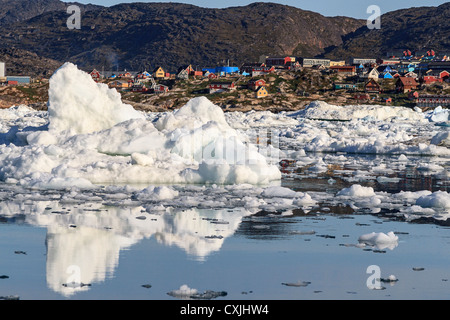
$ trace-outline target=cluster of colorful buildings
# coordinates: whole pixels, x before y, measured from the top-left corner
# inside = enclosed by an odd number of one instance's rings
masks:
[[[405,50],[398,55],[392,54],[387,58],[352,58],[348,60],[335,60],[320,58],[309,58],[290,56],[261,56],[258,62],[245,63],[238,67],[228,65],[201,69],[195,68],[191,65],[183,65],[174,73],[167,72],[160,65],[150,73],[146,72],[101,73],[95,69],[90,74],[97,82],[105,78],[109,80],[109,86],[121,90],[146,93],[162,93],[170,91],[167,85],[161,84],[162,80],[177,80],[204,79],[208,80],[208,87],[206,91],[211,94],[236,91],[237,80],[249,78],[247,88],[255,92],[255,97],[262,98],[269,96],[266,83],[262,78],[267,75],[292,70],[299,70],[307,68],[319,70],[326,73],[339,75],[346,81],[334,82],[334,89],[359,92],[354,98],[361,100],[370,100],[370,94],[383,93],[382,84],[384,80],[395,80],[395,91],[399,93],[410,93],[432,83],[450,82],[450,56],[439,56],[432,50],[412,54],[410,50]],[[419,102],[417,95],[410,95]],[[440,99],[432,101],[447,101]]]
[[[124,71],[120,72],[91,70],[90,75],[97,82],[105,82],[112,88],[134,92],[159,94],[168,92],[170,80],[180,80],[200,79],[208,81],[207,90],[209,94],[228,92],[232,92],[238,89],[236,84],[239,80],[248,79],[247,88],[254,92],[256,98],[263,98],[269,96],[264,76],[293,70],[314,69],[330,75],[341,75],[340,80],[334,82],[334,89],[358,92],[354,97],[359,100],[370,100],[370,94],[383,93],[383,81],[388,80],[395,81],[395,92],[400,93],[408,93],[418,104],[425,105],[439,104],[448,107],[448,95],[438,96],[420,96],[416,91],[431,84],[450,82],[450,55],[438,55],[432,50],[412,52],[408,50],[397,52],[392,52],[385,58],[352,58],[348,60],[334,60],[322,58],[310,58],[291,56],[261,56],[258,62],[247,62],[238,67],[227,65],[209,68],[195,68],[191,65],[180,66],[176,72],[172,73],[159,66],[149,72],[145,71],[139,72]],[[5,76],[6,64],[0,61],[0,83],[4,85],[26,85],[32,82],[31,77],[19,76]]]
[[[385,59],[369,59],[365,58],[361,59],[356,58],[352,59],[348,65],[328,68],[334,72],[347,75],[347,81],[333,84],[336,90],[343,89],[360,92],[353,97],[358,100],[370,100],[370,94],[377,94],[383,92],[383,84],[385,80],[390,80],[394,82],[396,93],[408,93],[410,99],[415,101],[418,106],[422,107],[424,106],[431,107],[439,105],[445,107],[449,106],[449,95],[419,95],[418,91],[432,84],[446,83],[450,82],[450,59],[448,55],[439,56],[432,50],[428,50],[427,52],[413,55],[410,50],[405,50],[400,57],[393,55]]]

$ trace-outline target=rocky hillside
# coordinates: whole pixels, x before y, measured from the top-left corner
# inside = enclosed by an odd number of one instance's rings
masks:
[[[32,75],[36,77],[42,77],[46,78],[50,77],[54,70],[60,67],[61,63],[58,61],[40,56],[33,52],[13,47],[7,48],[0,48],[0,61],[6,61],[6,75]]]
[[[244,62],[257,61],[262,54],[278,55],[289,54],[312,56],[322,53],[324,48],[342,43],[342,37],[360,27],[364,21],[343,17],[325,17],[317,13],[302,10],[288,6],[270,3],[255,3],[247,6],[222,9],[212,9],[183,4],[169,3],[136,3],[97,8],[82,13],[81,30],[68,30],[66,23],[69,16],[65,10],[67,4],[56,0],[40,0],[49,3],[53,9],[18,23],[12,23],[1,26],[0,47],[6,48],[15,47],[35,53],[39,56],[61,62],[71,61],[83,68],[128,69],[136,70],[153,68],[160,64],[174,73],[181,64],[191,64],[201,66],[214,66],[229,60],[233,64],[239,65]],[[11,10],[14,14],[5,14],[2,19],[12,18],[17,11]],[[21,0],[17,1],[35,3],[35,0]],[[65,8],[58,8],[62,3]],[[35,66],[40,69],[46,66]]]
[[[365,26],[361,27],[354,32],[345,36],[341,45],[331,47],[326,49],[326,56],[332,58],[345,58],[353,56],[363,57],[365,56],[376,57],[383,56],[388,52],[397,49],[424,50],[432,49],[438,52],[450,53],[450,1],[437,7],[421,7],[392,11],[381,16],[381,28],[371,30]]]
[[[47,12],[60,11],[66,10],[67,6],[71,3],[66,3],[59,0],[0,0],[0,26],[7,26],[15,23],[19,23],[40,15]],[[83,11],[88,10],[93,10],[99,8],[99,6],[78,4]]]
[[[107,7],[82,5],[81,30],[70,30],[66,27],[69,16],[65,10],[69,4],[58,0],[0,0],[0,58],[7,62],[8,72],[45,76],[52,73],[59,64],[69,61],[86,70],[94,68],[109,70],[151,70],[160,65],[170,72],[175,72],[180,65],[191,64],[195,67],[212,67],[229,61],[233,65],[257,61],[261,55],[324,56],[335,59],[343,59],[353,56],[381,57],[390,50],[407,48],[413,50],[432,48],[436,51],[450,51],[450,2],[437,7],[420,7],[394,11],[381,16],[381,29],[368,30],[366,21],[343,17],[325,17],[319,14],[289,6],[271,3],[255,3],[245,6],[221,9],[205,8],[179,3],[130,3]]]

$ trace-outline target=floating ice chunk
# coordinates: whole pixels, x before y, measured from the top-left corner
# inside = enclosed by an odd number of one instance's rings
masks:
[[[308,281],[296,281],[298,282],[290,283],[282,283],[282,285],[292,287],[305,287],[312,283]]]
[[[450,208],[450,194],[444,191],[437,191],[431,194],[419,197],[416,201],[416,205],[427,208],[431,208],[435,207],[440,208]]]
[[[395,283],[399,281],[398,280],[396,276],[394,275],[389,275],[388,278],[380,278],[380,281],[385,283],[389,283],[391,286],[395,284]]]
[[[168,295],[179,298],[188,298],[193,295],[198,293],[198,290],[196,289],[189,288],[188,285],[184,284],[179,289],[168,292]]]
[[[376,195],[373,188],[371,187],[366,187],[356,184],[348,188],[345,188],[338,192],[337,195],[338,196],[359,197],[372,197]]]
[[[428,117],[429,121],[434,122],[444,122],[450,120],[449,116],[450,114],[448,110],[446,109],[444,109],[440,106],[438,106],[432,111],[428,114]]]
[[[316,204],[317,202],[313,199],[311,197],[308,193],[299,193],[300,195],[296,197],[293,201],[293,205],[300,206],[311,206]]]
[[[179,192],[170,187],[166,186],[150,186],[137,193],[135,197],[139,200],[167,200],[172,199],[178,196]]]
[[[393,249],[398,245],[398,236],[395,235],[394,232],[391,231],[386,234],[381,232],[378,233],[374,232],[362,235],[358,238],[359,243],[364,243],[370,245],[375,246],[380,249],[388,248],[392,250]]]
[[[393,197],[404,200],[409,202],[414,201],[423,196],[426,196],[431,194],[432,192],[428,190],[423,190],[419,191],[414,191],[416,192],[408,191],[400,191],[400,192],[393,195]]]
[[[279,186],[271,186],[273,187],[268,187],[263,191],[261,195],[264,197],[268,197],[268,198],[272,197],[289,198],[293,198],[304,195],[302,193],[296,192],[291,189]]]
[[[49,129],[56,132],[69,131],[74,134],[84,133],[88,133],[110,128],[119,123],[127,120],[139,118],[144,119],[143,114],[135,110],[131,105],[127,105],[122,103],[120,94],[114,89],[110,89],[106,84],[96,83],[89,74],[80,70],[73,63],[65,63],[51,77],[49,83],[49,99],[48,103],[49,123]]]

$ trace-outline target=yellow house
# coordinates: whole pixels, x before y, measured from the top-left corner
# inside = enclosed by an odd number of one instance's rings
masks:
[[[160,67],[156,68],[153,72],[153,77],[156,78],[165,78],[165,71],[161,68],[163,67]]]
[[[343,59],[342,61],[330,61],[330,67],[337,66],[345,66],[345,62],[346,63]]]
[[[266,88],[264,86],[260,86],[256,91],[256,98],[263,98],[268,96],[268,92]]]

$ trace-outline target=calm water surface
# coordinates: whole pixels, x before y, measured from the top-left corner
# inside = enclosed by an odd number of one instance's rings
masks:
[[[140,207],[116,207],[95,201],[69,203],[36,200],[23,202],[3,200],[0,222],[0,296],[25,300],[94,300],[98,299],[115,300],[179,300],[168,294],[184,285],[201,293],[208,290],[224,293],[215,300],[244,300],[373,299],[450,299],[450,231],[447,226],[430,223],[409,223],[382,213],[359,212],[344,206],[329,206],[321,204],[309,212],[300,209],[286,212],[250,214],[245,208],[216,209],[176,209],[164,214],[149,214]],[[360,179],[358,183],[372,186],[378,191],[398,192],[398,190],[448,190],[449,179],[424,173],[411,167],[389,174],[389,179]],[[356,168],[347,165],[329,174],[312,175],[296,167],[286,168],[283,185],[299,191],[334,192],[355,182],[347,179]],[[399,237],[398,244],[390,247],[358,247],[358,237],[365,233],[394,231]],[[378,282],[379,290],[369,289],[368,282],[372,272],[368,272],[369,266],[377,266],[383,280],[393,274],[398,279],[395,283]],[[365,162],[360,160],[358,170],[362,170]],[[327,182],[331,176],[334,180],[333,185]],[[379,161],[390,161],[387,157]]]

